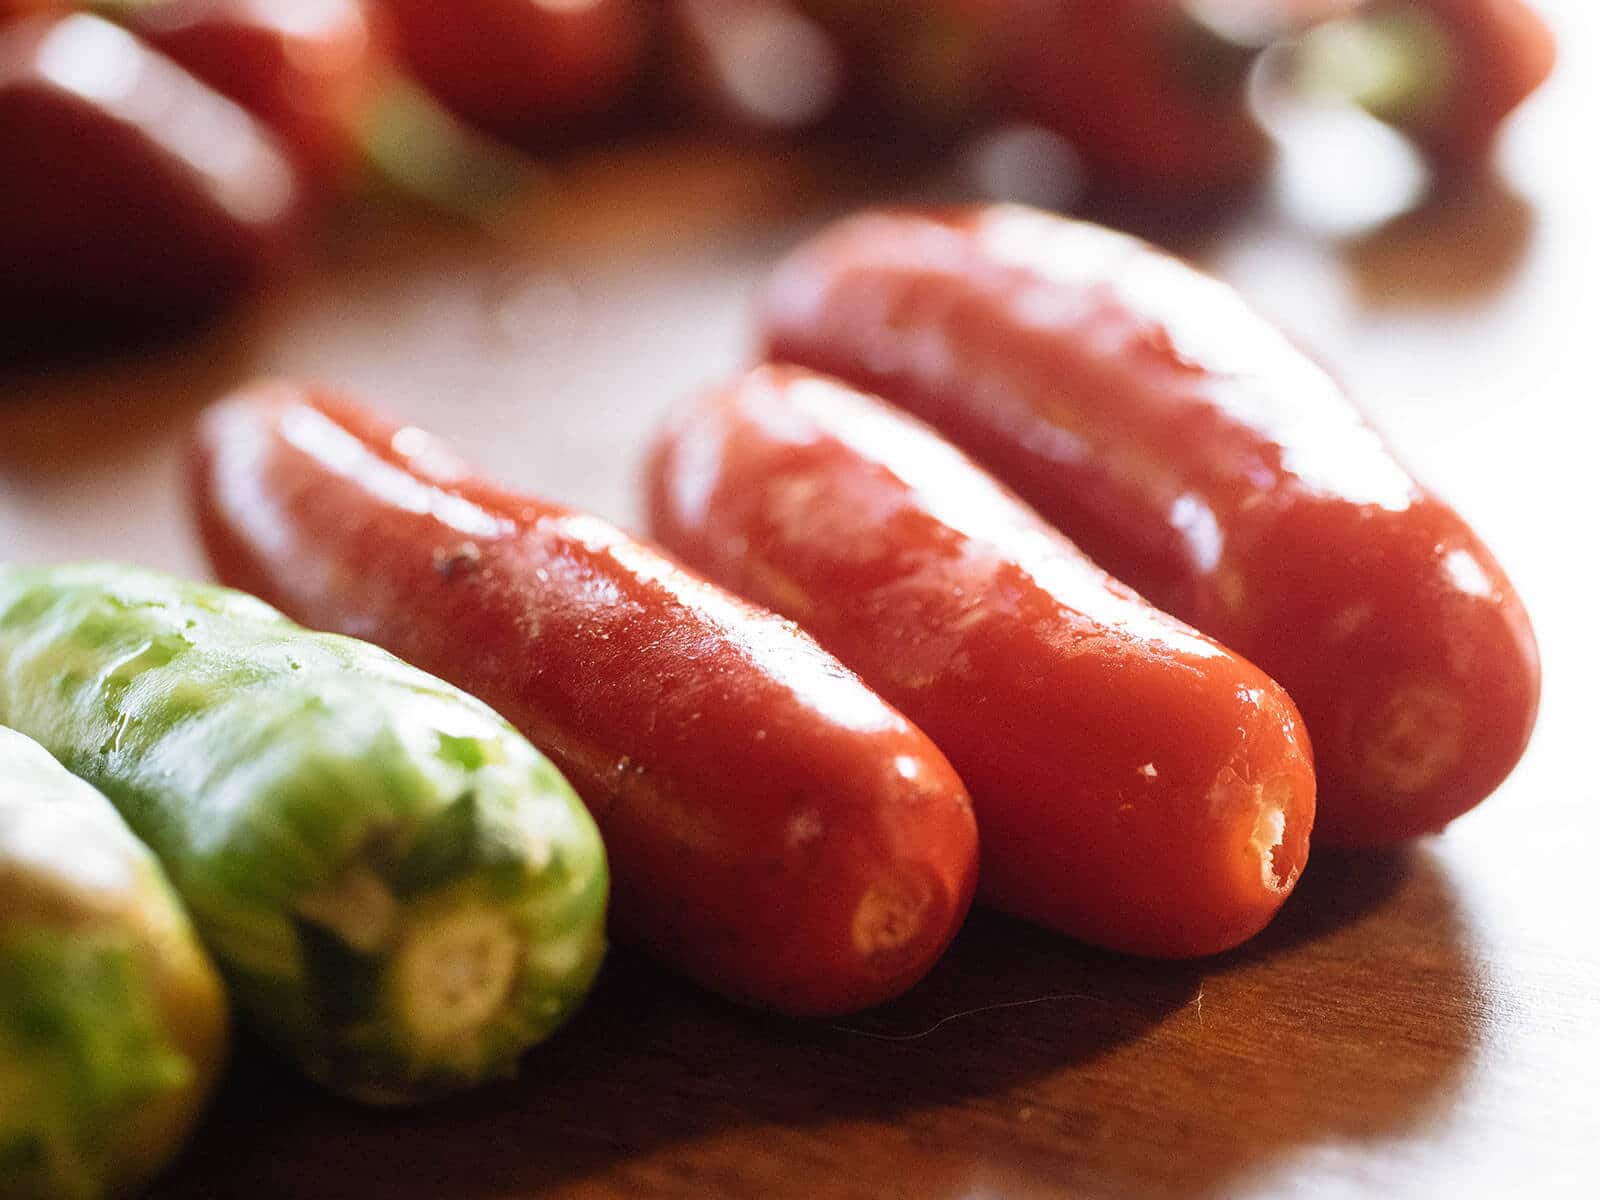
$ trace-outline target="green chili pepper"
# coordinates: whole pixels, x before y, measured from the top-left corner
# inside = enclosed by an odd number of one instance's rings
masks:
[[[481,703],[361,641],[305,631],[252,597],[127,566],[0,568],[0,719],[38,738],[67,768],[99,787],[159,857],[227,978],[242,1015],[322,1083],[353,1097],[385,1104],[423,1099],[511,1072],[521,1052],[553,1031],[581,1001],[601,961],[607,876],[603,849],[591,819],[557,771],[504,721]]]
[[[180,1147],[209,1091],[224,1055],[227,1010],[220,982],[158,864],[102,795],[57,764],[41,747],[14,731],[0,727],[0,1196],[89,1200],[132,1187],[160,1169]]]

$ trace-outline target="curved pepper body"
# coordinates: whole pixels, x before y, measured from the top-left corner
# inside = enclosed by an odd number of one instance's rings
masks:
[[[220,404],[203,421],[198,450],[198,510],[205,544],[221,576],[269,597],[311,624],[369,636],[491,701],[557,762],[579,789],[604,833],[614,874],[614,928],[703,984],[747,1002],[799,1014],[839,1013],[888,999],[918,980],[941,953],[965,915],[976,873],[976,835],[967,794],[947,762],[926,738],[792,624],[735,599],[600,519],[481,482],[422,430],[398,428],[343,400],[269,384]]]
[[[932,431],[843,384],[791,368],[762,368],[706,400],[669,430],[651,463],[650,504],[654,531],[670,547],[729,586],[794,617],[923,727],[949,755],[973,792],[982,843],[981,897],[1000,908],[1111,949],[1169,958],[1214,953],[1238,944],[1264,926],[1288,895],[1304,866],[1314,807],[1314,775],[1303,727],[1288,696],[1260,671],[1112,581],[1065,539]]]
[[[1317,838],[1325,845],[1384,845],[1440,828],[1487,796],[1516,764],[1531,734],[1539,691],[1539,664],[1528,617],[1499,564],[1459,516],[1413,481],[1327,375],[1223,285],[1129,237],[1021,208],[1000,207],[936,213],[881,213],[848,220],[796,252],[778,271],[766,296],[763,336],[771,356],[826,371],[883,395],[934,425],[1004,480],[1112,574],[1269,671],[1294,697],[1315,739],[1320,786]]]

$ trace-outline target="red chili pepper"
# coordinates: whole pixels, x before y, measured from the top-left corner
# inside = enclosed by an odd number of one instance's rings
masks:
[[[308,179],[324,190],[336,189],[358,163],[360,129],[380,86],[384,59],[365,7],[357,0],[169,0],[128,6],[124,15],[129,28],[202,80],[253,113],[277,133]]]
[[[1486,797],[1518,761],[1532,731],[1539,689],[1538,655],[1526,613],[1501,568],[1459,516],[1411,480],[1325,373],[1221,284],[1125,235],[1019,208],[867,215],[842,223],[793,255],[780,269],[765,299],[765,340],[771,356],[833,373],[880,393],[929,421],[1004,479],[1113,574],[1268,670],[1295,697],[1315,740],[1320,781],[1319,845],[1378,846],[1439,829]]]
[[[244,112],[123,30],[93,16],[77,14],[55,19],[26,20],[0,29],[0,264],[0,300],[5,336],[26,340],[100,340],[207,314],[259,279],[280,248],[299,204],[297,176],[269,133]]]
[[[610,111],[633,85],[640,70],[651,31],[652,7],[636,0],[592,0],[588,3],[553,4],[516,0],[382,0],[394,23],[401,51],[421,82],[461,116],[490,132],[511,139],[547,136]]]
[[[1112,189],[1151,194],[1166,199],[1231,192],[1259,180],[1271,160],[1271,142],[1249,111],[1246,99],[1248,73],[1258,47],[1234,44],[1194,18],[1183,0],[1029,0],[1016,18],[1006,76],[1019,114],[1071,141],[1092,180]]]
[[[652,528],[667,546],[723,583],[796,619],[937,740],[972,790],[981,837],[980,897],[1002,909],[1109,949],[1162,957],[1196,956],[1227,950],[1262,929],[1290,893],[1305,864],[1314,811],[1315,777],[1303,728],[1288,695],[1256,668],[1136,597],[932,431],[843,384],[793,368],[761,368],[704,401],[667,433],[653,458],[649,478]]]
[[[399,429],[347,403],[290,385],[264,385],[224,403],[206,417],[198,439],[197,509],[206,546],[222,579],[267,598],[307,624],[365,636],[490,702],[551,757],[588,803],[607,840],[615,929],[709,987],[749,1002],[797,1014],[836,1014],[886,1000],[915,983],[936,960],[964,917],[976,874],[976,831],[965,788],[934,745],[793,625],[728,595],[601,520],[477,481],[435,441],[415,428]]]
[[[1299,71],[1312,82],[1340,90],[1410,136],[1439,169],[1449,172],[1472,170],[1482,162],[1506,118],[1549,77],[1556,60],[1555,37],[1538,13],[1522,0],[1371,0],[1350,17],[1313,32],[1300,44]]]

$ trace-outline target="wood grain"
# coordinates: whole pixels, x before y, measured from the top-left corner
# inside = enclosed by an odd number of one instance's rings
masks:
[[[1593,627],[1594,317],[1600,297],[1600,176],[1592,120],[1600,108],[1600,12],[1578,0],[1547,5],[1565,40],[1563,69],[1507,138],[1499,180],[1378,228],[1331,238],[1281,196],[1209,230],[1156,230],[1233,281],[1345,377],[1421,476],[1464,509],[1517,578],[1540,632],[1548,678],[1540,728],[1525,764],[1489,803],[1438,838],[1387,857],[1319,857],[1279,921],[1244,950],[1199,964],[1151,964],[1099,954],[993,915],[977,913],[932,978],[901,1001],[843,1024],[783,1022],[722,1004],[620,949],[576,1024],[527,1059],[522,1078],[422,1112],[366,1111],[315,1093],[244,1046],[207,1126],[159,1195],[168,1198],[824,1197],[1589,1197],[1600,1193],[1600,960],[1589,844],[1600,843],[1600,786],[1587,759],[1600,663]],[[105,360],[0,373],[0,558],[118,557],[203,574],[180,488],[183,439],[196,408],[233,383],[268,372],[306,375],[351,388],[443,434],[507,482],[633,521],[637,459],[655,421],[679,396],[730,371],[746,355],[746,299],[772,257],[817,223],[872,194],[961,191],[956,171],[909,177],[828,156],[674,144],[607,150],[565,169],[554,205],[490,240],[389,213],[343,231],[262,303],[195,339]]]

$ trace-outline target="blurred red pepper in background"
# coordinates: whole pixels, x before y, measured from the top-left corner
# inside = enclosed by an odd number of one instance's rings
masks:
[[[1260,45],[1233,40],[1200,19],[1185,0],[1024,0],[1017,17],[1005,81],[1018,114],[1070,140],[1092,182],[1111,189],[1177,199],[1233,192],[1258,180],[1271,160],[1271,141],[1249,112],[1246,94],[1249,72]]]
[[[295,170],[268,130],[241,109],[117,26],[79,12],[65,17],[24,20],[0,28],[0,250],[0,335],[24,349],[30,341],[103,340],[204,315],[258,281],[279,250],[299,208],[301,192]]]
[[[348,180],[358,160],[360,131],[384,74],[384,60],[376,33],[361,0],[168,0],[162,3],[132,5],[126,9],[125,25],[216,90],[245,107],[276,132],[308,180],[318,191],[333,191]]]
[[[1351,100],[1407,135],[1440,173],[1447,177],[1475,171],[1484,161],[1502,124],[1549,76],[1556,61],[1556,43],[1550,28],[1524,0],[1370,0],[1345,19],[1328,23],[1311,32],[1296,49],[1296,69],[1305,90],[1331,92]]]
[[[385,0],[382,7],[392,19],[400,52],[421,83],[454,112],[488,132],[513,141],[547,138],[590,122],[614,109],[638,80],[658,6],[628,0]]]
[[[412,197],[475,222],[493,222],[540,183],[532,163],[458,121],[525,144],[565,140],[618,108],[654,67],[659,115],[769,134],[824,126],[870,137],[875,151],[961,130],[988,115],[1008,121],[975,143],[985,181],[1010,171],[1042,203],[1070,205],[1084,183],[1103,197],[1212,205],[1256,183],[1273,160],[1273,140],[1257,121],[1246,94],[1263,47],[1276,46],[1264,78],[1291,93],[1358,104],[1411,138],[1446,183],[1480,169],[1506,116],[1550,74],[1556,49],[1549,28],[1520,0],[802,0],[0,0],[0,37],[6,42],[0,127],[1,302],[24,311],[33,323],[61,324],[52,311],[122,311],[127,324],[161,325],[219,304],[258,274],[305,193],[328,200],[362,168]],[[84,19],[56,37],[47,71],[38,58],[46,24],[66,11]],[[117,21],[144,42],[113,38]]]
[[[470,130],[401,73],[388,52],[393,37],[383,14],[364,0],[104,0],[134,32],[274,128],[316,192],[327,199],[354,182],[359,168],[366,168],[409,197],[470,220],[491,220],[531,184],[532,165]]]
[[[68,0],[0,0],[0,23],[19,16],[42,13],[48,11],[54,11],[66,7]]]

